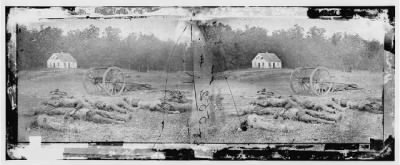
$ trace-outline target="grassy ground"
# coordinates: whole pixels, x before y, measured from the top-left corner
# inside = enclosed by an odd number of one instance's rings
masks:
[[[245,116],[240,118],[230,115],[236,113],[233,98],[238,108],[248,104],[256,95],[256,91],[263,88],[283,96],[292,94],[289,87],[289,79],[291,70],[287,69],[277,70],[250,70],[227,71],[230,91],[226,80],[217,80],[210,86],[208,80],[196,80],[197,95],[201,89],[208,90],[213,93],[217,93],[224,98],[222,102],[223,110],[214,111],[214,119],[201,128],[202,138],[196,139],[197,142],[220,143],[251,143],[294,142],[302,143],[317,142],[325,143],[330,142],[369,142],[369,138],[382,138],[382,115],[351,110],[345,112],[343,121],[334,125],[316,124],[309,124],[295,121],[283,120],[278,122],[296,128],[290,132],[271,131],[256,129],[250,129],[246,131],[237,131],[240,121],[244,120]],[[146,110],[134,112],[132,120],[124,124],[113,125],[109,124],[96,124],[84,121],[72,121],[76,124],[82,125],[82,131],[58,131],[31,127],[30,124],[34,117],[30,115],[33,108],[39,106],[40,102],[48,98],[49,92],[57,88],[75,96],[82,96],[87,95],[81,83],[82,77],[85,70],[75,70],[66,72],[32,71],[25,71],[19,74],[18,90],[19,130],[19,141],[27,141],[28,137],[34,135],[42,136],[43,141],[58,142],[114,141],[119,140],[129,142],[179,142],[184,143],[193,142],[193,137],[188,137],[188,125],[190,126],[189,133],[194,133],[199,130],[195,125],[200,114],[196,111],[179,114],[165,114],[158,112],[151,112]],[[373,73],[366,71],[355,71],[351,73],[332,71],[336,82],[355,83],[364,90],[338,92],[322,97],[309,96],[306,98],[316,101],[322,101],[337,97],[357,99],[362,100],[368,97],[381,97],[383,80],[381,73]],[[130,82],[151,84],[154,89],[128,92],[123,95],[145,100],[153,100],[162,97],[165,82],[166,74],[162,72],[141,73],[133,71],[125,71]],[[194,98],[193,85],[181,83],[185,77],[185,73],[169,73],[167,89],[178,89],[184,91],[187,97]],[[161,123],[164,119],[165,127],[160,137]]]

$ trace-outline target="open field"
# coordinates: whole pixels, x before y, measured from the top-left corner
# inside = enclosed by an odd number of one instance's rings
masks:
[[[196,80],[196,88],[212,90],[222,96],[222,109],[214,112],[215,120],[206,128],[201,139],[197,139],[196,142],[215,143],[291,143],[334,143],[338,142],[347,143],[368,143],[370,138],[382,138],[383,129],[382,124],[382,115],[363,111],[351,110],[344,111],[344,119],[335,124],[313,124],[289,120],[278,121],[283,125],[289,125],[295,129],[289,132],[264,130],[260,129],[250,129],[246,131],[238,131],[240,121],[246,120],[246,116],[237,117],[232,115],[236,113],[233,99],[238,108],[244,107],[257,96],[257,91],[264,88],[269,91],[282,96],[292,95],[289,85],[290,69],[274,70],[257,70],[249,69],[227,72],[230,91],[226,80],[215,80],[210,87],[209,81]],[[18,125],[19,141],[23,142],[27,141],[29,136],[36,135],[42,136],[42,140],[48,142],[77,142],[100,141],[149,142],[167,142],[188,143],[193,141],[193,137],[188,136],[188,125],[191,126],[197,114],[193,112],[186,112],[178,114],[168,114],[146,110],[131,112],[132,119],[123,124],[96,124],[91,122],[78,120],[72,122],[83,127],[81,131],[60,131],[35,127],[31,124],[35,118],[32,109],[39,107],[42,101],[48,99],[50,90],[58,89],[74,96],[87,96],[81,81],[85,70],[75,70],[54,72],[44,71],[24,71],[19,73],[18,86],[18,108],[19,116]],[[363,100],[368,97],[382,97],[383,74],[365,71],[355,71],[348,73],[337,71],[330,71],[335,77],[335,82],[353,83],[358,84],[363,90],[335,92],[323,97],[307,96],[308,99],[318,102],[334,98],[349,98],[357,100]],[[133,71],[125,71],[129,81],[137,83],[146,83],[151,85],[154,89],[131,91],[124,93],[121,97],[127,96],[142,100],[153,100],[162,98],[166,74],[162,72],[155,71],[144,73]],[[194,98],[193,85],[181,83],[185,77],[185,73],[168,73],[168,84],[167,89],[173,90],[177,89],[183,92],[187,98]],[[160,133],[162,120],[166,121],[164,130]],[[190,128],[194,132],[197,128]],[[231,90],[233,95],[232,99]]]

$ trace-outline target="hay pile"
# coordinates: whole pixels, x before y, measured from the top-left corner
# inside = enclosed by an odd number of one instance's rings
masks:
[[[124,91],[127,92],[131,91],[144,90],[149,90],[153,89],[151,85],[150,84],[146,84],[132,83],[127,83],[125,86]]]
[[[165,101],[170,102],[181,103],[185,103],[189,102],[189,98],[188,100],[186,97],[181,91],[177,90],[166,90],[165,93],[166,91],[165,95],[166,93],[165,97]]]
[[[274,96],[274,92],[268,91],[267,92],[266,88],[264,88],[262,89],[258,91],[257,90],[257,95],[261,96],[259,97],[265,96],[269,97]]]
[[[336,92],[337,91],[355,90],[358,90],[363,89],[357,86],[359,85],[355,84],[350,84],[338,83],[334,83],[336,84],[332,87],[332,91]]]

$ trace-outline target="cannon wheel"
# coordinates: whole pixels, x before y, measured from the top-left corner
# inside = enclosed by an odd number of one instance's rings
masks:
[[[101,93],[103,89],[102,88],[102,80],[100,79],[96,79],[96,72],[95,68],[90,68],[83,76],[83,82],[82,80],[83,86],[85,90],[88,94],[94,94]]]
[[[304,81],[303,77],[301,77],[301,73],[304,68],[300,67],[301,68],[297,68],[291,73],[290,80],[290,87],[292,91],[296,94],[303,93],[307,93],[309,92],[310,84],[307,78],[307,81]]]
[[[333,83],[332,83],[330,74],[328,69],[324,67],[318,67],[314,69],[310,76],[310,90],[316,95],[320,96],[328,94],[331,90],[333,86]]]
[[[103,77],[103,82],[102,80],[103,85],[103,89],[108,95],[113,96],[117,96],[121,94],[124,90],[126,84],[125,80],[125,76],[120,68],[116,67],[110,67],[104,72]]]

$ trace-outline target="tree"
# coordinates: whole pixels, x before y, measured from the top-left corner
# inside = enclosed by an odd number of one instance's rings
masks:
[[[20,26],[18,30],[17,36],[18,54],[18,66],[20,70],[26,69],[30,69],[41,68],[46,67],[46,63],[48,58],[50,57],[52,53],[59,52],[61,49],[61,44],[60,39],[61,41],[62,30],[55,28],[47,27],[45,28],[41,27],[40,31],[34,30],[29,30],[24,26]]]
[[[251,60],[260,52],[267,52],[275,53],[281,60],[284,67],[291,68],[303,66],[315,66],[319,65],[337,69],[343,69],[343,67],[351,67],[355,69],[382,70],[383,56],[383,44],[376,40],[368,41],[356,34],[335,33],[331,36],[326,36],[326,30],[322,28],[312,27],[307,31],[297,24],[290,28],[273,31],[271,35],[267,35],[267,29],[247,26],[244,30],[235,30],[223,23],[199,24],[199,28],[205,39],[205,43],[194,40],[191,45],[161,40],[152,34],[131,33],[125,38],[120,37],[121,29],[109,26],[104,29],[104,33],[100,37],[100,28],[90,24],[87,28],[69,31],[64,36],[62,30],[54,27],[43,27],[31,30],[24,26],[19,26],[17,36],[18,66],[19,70],[42,68],[46,67],[46,62],[52,53],[64,51],[70,53],[77,59],[79,67],[85,68],[108,65],[116,65],[120,67],[142,71],[158,70],[169,71],[194,70],[194,63],[200,62],[201,55],[205,64],[209,67],[214,64],[214,71],[221,72],[226,70],[246,68],[251,67]]]

